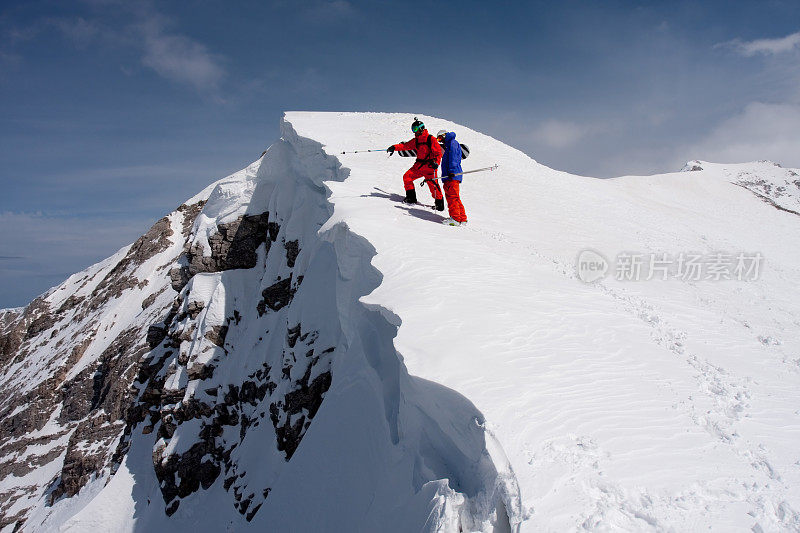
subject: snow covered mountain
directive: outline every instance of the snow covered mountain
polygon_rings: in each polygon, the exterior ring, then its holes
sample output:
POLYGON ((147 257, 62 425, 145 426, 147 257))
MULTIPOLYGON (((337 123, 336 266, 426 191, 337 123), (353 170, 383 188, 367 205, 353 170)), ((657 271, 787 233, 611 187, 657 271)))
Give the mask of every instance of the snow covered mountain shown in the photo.
POLYGON ((464 170, 499 164, 498 171, 465 176, 461 194, 470 220, 468 227, 443 227, 439 213, 401 203, 402 174, 411 161, 379 153, 341 155, 344 150, 379 148, 410 137, 408 115, 368 113, 286 113, 278 140, 258 162, 211 185, 158 222, 141 239, 19 309, 0 311, 0 531, 222 531, 457 531, 670 530, 799 530, 800 517, 800 171, 765 162, 729 165, 691 161, 681 173, 602 180, 553 171, 494 139, 439 118, 422 117, 431 130, 452 129, 472 151, 464 170))

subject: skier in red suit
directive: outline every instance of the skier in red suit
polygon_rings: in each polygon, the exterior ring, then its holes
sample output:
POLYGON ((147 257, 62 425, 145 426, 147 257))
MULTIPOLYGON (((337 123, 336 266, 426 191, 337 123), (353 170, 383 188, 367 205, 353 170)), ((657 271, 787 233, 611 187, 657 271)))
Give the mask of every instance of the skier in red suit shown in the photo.
POLYGON ((443 151, 436 139, 428 133, 423 122, 415 118, 411 128, 415 135, 414 139, 390 146, 386 151, 391 155, 396 151, 415 150, 417 154, 416 163, 403 175, 403 181, 406 194, 405 203, 416 203, 417 199, 413 181, 419 178, 425 178, 435 202, 436 210, 444 211, 444 200, 442 191, 437 181, 437 171, 443 155, 443 151))

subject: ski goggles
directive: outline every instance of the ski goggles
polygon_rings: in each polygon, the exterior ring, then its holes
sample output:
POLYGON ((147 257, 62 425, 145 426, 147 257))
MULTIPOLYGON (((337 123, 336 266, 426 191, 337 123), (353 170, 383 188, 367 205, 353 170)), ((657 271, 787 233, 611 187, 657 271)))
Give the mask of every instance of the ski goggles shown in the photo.
POLYGON ((425 125, 422 123, 418 123, 420 124, 414 125, 413 124, 411 128, 413 133, 417 133, 423 131, 421 130, 425 129, 425 125))

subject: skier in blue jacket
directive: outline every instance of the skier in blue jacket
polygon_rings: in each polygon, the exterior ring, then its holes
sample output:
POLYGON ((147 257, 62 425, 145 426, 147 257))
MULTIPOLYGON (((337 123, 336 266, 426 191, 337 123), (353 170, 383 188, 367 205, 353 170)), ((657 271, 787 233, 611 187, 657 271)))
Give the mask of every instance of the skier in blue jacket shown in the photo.
POLYGON ((437 139, 443 147, 443 155, 441 163, 441 177, 450 218, 443 220, 444 224, 453 226, 466 225, 467 219, 464 207, 460 199, 459 189, 462 179, 462 175, 454 176, 463 172, 461 165, 462 150, 455 133, 442 130, 437 133, 437 139))

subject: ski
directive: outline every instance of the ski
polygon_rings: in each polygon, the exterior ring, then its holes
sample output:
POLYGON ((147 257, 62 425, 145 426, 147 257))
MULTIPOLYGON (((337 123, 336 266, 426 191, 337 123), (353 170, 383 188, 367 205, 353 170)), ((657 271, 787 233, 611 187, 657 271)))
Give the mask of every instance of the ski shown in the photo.
POLYGON ((384 152, 387 150, 383 149, 370 149, 366 150, 346 151, 344 151, 340 152, 340 155, 351 154, 363 153, 376 152, 384 152))
MULTIPOLYGON (((485 171, 491 171, 495 170, 500 167, 497 163, 495 165, 478 169, 452 174, 444 177, 450 178, 467 174, 485 171)), ((435 178, 426 178, 420 183, 420 187, 426 184, 430 180, 434 181, 439 179, 443 179, 443 177, 437 177, 435 178)))

